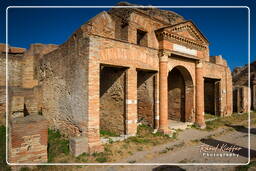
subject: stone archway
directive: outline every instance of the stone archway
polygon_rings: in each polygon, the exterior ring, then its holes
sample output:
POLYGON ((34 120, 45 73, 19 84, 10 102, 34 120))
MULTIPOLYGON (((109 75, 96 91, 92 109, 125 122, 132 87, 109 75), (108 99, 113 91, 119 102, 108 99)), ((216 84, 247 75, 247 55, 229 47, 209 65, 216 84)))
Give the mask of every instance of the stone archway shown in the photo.
POLYGON ((168 79, 168 118, 169 120, 173 120, 185 122, 192 122, 193 120, 193 114, 194 94, 194 90, 192 78, 189 72, 185 67, 181 66, 176 66, 169 72, 168 79))

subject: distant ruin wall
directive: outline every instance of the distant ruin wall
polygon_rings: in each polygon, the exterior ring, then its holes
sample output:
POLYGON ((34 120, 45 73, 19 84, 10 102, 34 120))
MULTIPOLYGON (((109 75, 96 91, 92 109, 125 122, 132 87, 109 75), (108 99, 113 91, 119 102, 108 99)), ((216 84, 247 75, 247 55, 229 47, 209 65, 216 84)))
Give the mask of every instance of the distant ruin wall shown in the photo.
POLYGON ((250 97, 251 93, 250 92, 250 88, 245 86, 242 86, 238 87, 234 87, 233 92, 233 104, 234 112, 240 113, 244 113, 249 112, 250 108, 250 97))

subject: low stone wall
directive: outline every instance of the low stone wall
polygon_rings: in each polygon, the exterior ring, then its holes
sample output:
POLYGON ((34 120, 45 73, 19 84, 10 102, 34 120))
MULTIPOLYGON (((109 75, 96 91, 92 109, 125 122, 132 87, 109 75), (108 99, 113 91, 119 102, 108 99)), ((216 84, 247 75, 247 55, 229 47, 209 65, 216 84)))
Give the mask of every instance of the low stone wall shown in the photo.
POLYGON ((48 130, 48 123, 46 119, 45 120, 43 116, 37 115, 29 115, 25 117, 14 118, 10 123, 9 140, 9 162, 12 163, 40 163, 47 162, 48 159, 47 156, 48 130))

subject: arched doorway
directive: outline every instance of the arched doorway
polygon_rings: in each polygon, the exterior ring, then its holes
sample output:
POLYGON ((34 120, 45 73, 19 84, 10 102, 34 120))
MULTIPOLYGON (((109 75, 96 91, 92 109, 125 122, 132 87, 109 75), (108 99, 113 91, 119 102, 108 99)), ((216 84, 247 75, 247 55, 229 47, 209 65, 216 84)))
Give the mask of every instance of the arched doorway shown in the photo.
POLYGON ((176 66, 169 72, 168 79, 168 118, 169 120, 173 120, 185 122, 192 122, 193 120, 193 116, 194 90, 192 78, 190 74, 185 67, 181 66, 176 66))

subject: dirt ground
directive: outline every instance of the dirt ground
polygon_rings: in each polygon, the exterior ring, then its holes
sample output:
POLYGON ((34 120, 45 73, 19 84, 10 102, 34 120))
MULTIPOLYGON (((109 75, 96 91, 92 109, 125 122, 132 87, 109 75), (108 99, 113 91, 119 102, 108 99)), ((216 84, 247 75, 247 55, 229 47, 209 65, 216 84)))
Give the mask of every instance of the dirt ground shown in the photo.
MULTIPOLYGON (((114 171, 121 170, 128 171, 154 170, 152 171, 165 170, 213 170, 236 170, 236 166, 220 166, 220 164, 216 166, 187 166, 183 164, 193 163, 213 163, 239 164, 244 164, 248 162, 248 129, 247 122, 245 121, 240 123, 228 124, 213 131, 204 131, 196 129, 187 129, 179 133, 176 141, 153 147, 153 148, 147 151, 139 151, 124 159, 117 161, 119 163, 132 163, 136 164, 145 163, 160 163, 157 165, 145 165, 141 166, 137 165, 121 166, 85 166, 89 170, 101 170, 114 171), (204 153, 206 147, 215 147, 218 146, 217 150, 204 153), (226 147, 233 147, 234 149, 233 153, 222 151, 220 151, 226 147), (218 155, 222 154, 222 157, 218 156, 206 156, 211 153, 212 154, 218 155), (227 154, 232 155, 233 156, 227 156, 227 154), (173 165, 167 165, 171 163, 173 165)), ((255 120, 252 125, 250 138, 251 142, 250 153, 251 158, 256 158, 256 135, 255 120)), ((255 167, 250 170, 256 170, 255 167)), ((85 169, 83 168, 79 170, 85 169)))
MULTIPOLYGON (((86 170, 93 171, 148 171, 146 170, 159 171, 174 170, 181 171, 185 170, 190 171, 198 170, 199 171, 220 171, 218 170, 232 171, 243 170, 238 169, 239 165, 248 163, 248 137, 248 124, 246 115, 233 115, 233 117, 225 118, 219 118, 220 120, 211 121, 207 123, 207 128, 203 130, 191 128, 178 132, 175 139, 169 139, 165 137, 151 137, 147 135, 149 142, 145 141, 147 139, 134 139, 131 143, 117 142, 113 143, 109 149, 113 152, 112 160, 107 160, 107 162, 115 163, 118 165, 90 166, 42 166, 32 169, 35 170, 64 171, 77 170, 82 171, 86 170), (127 163, 129 165, 123 166, 116 163, 127 163), (138 144, 134 143, 134 140, 138 141, 143 144, 138 144), (138 150, 139 145, 144 147, 138 150), (228 164, 230 165, 220 165, 220 163, 228 164), (148 143, 152 144, 152 140, 154 144, 149 146, 148 143), (202 164, 209 164, 203 167, 202 164), (228 152, 228 150, 233 150, 233 152, 228 152), (126 149, 121 149, 122 147, 126 147, 126 149), (214 165, 209 165, 215 163, 219 163, 214 165), (119 150, 114 148, 120 148, 120 152, 119 150), (156 144, 160 142, 163 144, 156 144), (214 154, 216 156, 209 156, 214 154)), ((253 162, 251 163, 250 170, 256 170, 256 112, 250 114, 252 118, 250 132, 251 130, 250 139, 251 144, 250 151, 250 155, 253 162)), ((67 162, 71 162, 73 159, 66 158, 67 162)))

